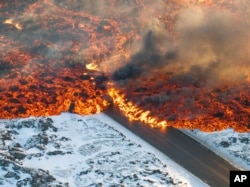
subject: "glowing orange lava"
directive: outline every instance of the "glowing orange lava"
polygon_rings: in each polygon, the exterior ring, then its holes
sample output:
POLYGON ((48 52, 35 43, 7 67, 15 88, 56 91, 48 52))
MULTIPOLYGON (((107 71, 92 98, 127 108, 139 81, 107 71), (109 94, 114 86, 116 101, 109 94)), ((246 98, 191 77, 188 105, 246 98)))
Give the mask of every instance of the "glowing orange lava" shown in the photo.
POLYGON ((157 124, 164 119, 164 124, 178 128, 189 128, 194 129, 198 128, 204 131, 213 131, 222 130, 229 127, 234 128, 236 131, 245 132, 250 130, 248 125, 250 118, 250 87, 249 83, 239 84, 235 83, 235 84, 212 88, 202 87, 191 85, 181 86, 182 82, 172 83, 174 75, 170 74, 157 75, 147 79, 132 81, 128 84, 128 91, 124 91, 125 96, 117 96, 117 92, 110 94, 113 98, 117 98, 116 102, 121 104, 121 111, 126 114, 126 116, 130 115, 133 110, 131 119, 139 121, 143 121, 142 117, 145 110, 148 111, 147 116, 153 116, 154 120, 151 124, 157 124), (142 82, 139 88, 136 81, 142 82), (140 115, 138 117, 134 117, 136 113, 140 115), (120 103, 126 103, 125 107, 122 107, 125 105, 120 103))
MULTIPOLYGON (((169 40, 165 40, 162 46, 157 46, 161 52, 165 50, 167 41, 171 41, 173 45, 169 47, 174 49, 180 36, 176 28, 177 19, 183 11, 190 7, 201 7, 225 10, 234 16, 238 23, 242 22, 243 16, 237 12, 248 9, 249 3, 240 0, 237 5, 234 1, 190 0, 157 0, 155 4, 150 0, 122 1, 115 0, 107 1, 62 1, 48 0, 44 1, 32 0, 17 0, 6 3, 0 3, 1 12, 0 49, 0 118, 9 118, 56 115, 67 111, 84 115, 101 112, 113 105, 131 121, 139 121, 154 127, 164 128, 168 126, 193 129, 198 128, 204 131, 212 131, 233 128, 237 131, 245 132, 250 130, 250 73, 247 64, 239 69, 243 72, 240 81, 233 81, 213 87, 202 85, 205 80, 198 80, 194 83, 190 84, 185 77, 176 79, 179 66, 174 66, 164 72, 150 71, 142 72, 143 76, 119 82, 112 80, 112 74, 119 68, 125 66, 140 49, 144 36, 152 31, 162 36, 162 29, 168 34, 169 40)), ((206 45, 199 47, 200 51, 219 50, 206 45)), ((144 62, 154 64, 159 56, 155 55, 151 58, 151 62, 144 62)), ((208 53, 204 58, 212 58, 213 54, 208 53)), ((229 70, 225 75, 233 73, 229 70)), ((248 39, 246 39, 246 45, 249 45, 248 39)), ((224 78, 215 77, 219 80, 224 78)), ((246 54, 247 59, 250 54, 246 54)))

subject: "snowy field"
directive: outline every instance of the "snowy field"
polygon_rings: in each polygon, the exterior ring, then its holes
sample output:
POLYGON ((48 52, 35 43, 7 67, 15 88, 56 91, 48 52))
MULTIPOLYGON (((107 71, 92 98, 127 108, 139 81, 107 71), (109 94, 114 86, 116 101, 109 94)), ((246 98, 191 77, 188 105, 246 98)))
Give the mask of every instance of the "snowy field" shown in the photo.
POLYGON ((198 141, 216 153, 223 158, 227 160, 235 166, 243 170, 250 170, 250 133, 240 133, 236 132, 232 129, 227 129, 227 130, 210 133, 200 132, 202 131, 196 130, 183 130, 184 133, 190 136, 198 141))
POLYGON ((94 187, 105 186, 110 187, 127 186, 131 187, 136 186, 176 186, 183 187, 190 186, 201 187, 206 185, 188 172, 169 159, 163 154, 139 138, 104 114, 100 114, 89 116, 82 116, 68 113, 64 113, 59 116, 54 116, 43 118, 34 118, 7 120, 0 120, 0 186, 42 186, 46 187, 51 186, 57 186, 84 187, 90 186, 94 187))

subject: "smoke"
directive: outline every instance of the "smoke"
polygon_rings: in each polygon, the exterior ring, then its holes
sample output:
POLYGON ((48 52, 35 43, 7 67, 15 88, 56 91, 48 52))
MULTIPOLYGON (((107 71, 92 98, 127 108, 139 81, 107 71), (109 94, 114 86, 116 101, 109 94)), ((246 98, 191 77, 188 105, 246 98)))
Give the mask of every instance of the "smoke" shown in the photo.
MULTIPOLYGON (((9 25, 2 24, 3 28, 0 33, 20 43, 22 47, 45 58, 49 61, 61 60, 66 57, 71 60, 84 65, 95 62, 104 73, 112 73, 112 78, 120 83, 159 73, 170 72, 175 74, 170 78, 170 83, 193 84, 200 80, 206 85, 222 84, 226 81, 244 80, 250 74, 249 55, 249 25, 248 20, 249 12, 238 12, 234 14, 228 11, 216 10, 209 8, 201 8, 195 7, 182 10, 184 5, 175 1, 169 1, 157 0, 153 2, 149 0, 142 1, 132 0, 112 0, 108 1, 102 0, 97 1, 89 0, 53 0, 45 1, 39 0, 35 1, 29 0, 29 6, 16 12, 13 17, 4 18, 12 21, 14 25, 18 24, 23 30, 9 29, 9 25), (138 48, 138 41, 143 35, 143 40, 138 48), (173 26, 171 37, 168 31, 173 26), (171 25, 175 20, 175 26, 171 25)), ((249 3, 243 6, 249 7, 249 3)))
MULTIPOLYGON (((112 0, 108 1, 102 0, 95 1, 89 0, 51 0, 45 1, 39 0, 27 1, 21 0, 19 1, 28 6, 22 9, 18 7, 10 17, 6 17, 3 21, 10 20, 13 22, 12 26, 18 24, 23 29, 9 29, 10 24, 2 24, 7 29, 0 32, 18 42, 25 48, 34 53, 40 55, 49 60, 60 60, 70 53, 72 61, 86 65, 90 63, 95 63, 103 67, 97 67, 105 72, 111 71, 122 64, 125 57, 126 61, 130 53, 136 48, 131 45, 137 45, 133 41, 135 37, 140 37, 141 33, 145 31, 145 26, 147 21, 154 19, 153 13, 162 11, 164 6, 162 0, 156 0, 153 4, 150 0, 143 1, 131 0, 112 0)), ((12 6, 17 5, 13 1, 12 6)))
POLYGON ((127 18, 132 17, 136 19, 137 16, 142 16, 150 17, 151 15, 150 11, 154 10, 155 11, 154 9, 158 10, 162 9, 162 8, 164 4, 162 0, 155 0, 152 4, 152 1, 148 0, 140 1, 142 2, 135 0, 100 0, 96 1, 90 0, 53 0, 55 4, 65 8, 73 10, 86 12, 92 15, 100 16, 104 18, 123 18, 129 19, 127 18), (152 10, 143 10, 146 4, 150 4, 152 10))
POLYGON ((131 57, 130 61, 123 67, 119 68, 118 70, 113 73, 113 78, 115 81, 119 81, 137 77, 143 74, 148 74, 153 69, 159 69, 163 68, 169 64, 173 63, 177 56, 177 52, 174 47, 171 41, 167 36, 164 26, 160 22, 156 19, 152 21, 149 27, 150 29, 144 36, 143 44, 140 51, 131 57))
POLYGON ((121 82, 128 81, 132 78, 140 78, 155 73, 162 73, 172 71, 174 74, 170 80, 173 83, 194 84, 198 81, 202 81, 204 85, 212 86, 224 84, 225 82, 245 80, 250 73, 249 38, 249 26, 244 19, 240 19, 235 15, 227 11, 220 11, 209 8, 201 8, 195 7, 182 11, 175 25, 175 30, 178 35, 174 41, 170 40, 167 32, 163 25, 158 23, 150 26, 152 27, 144 37, 142 48, 138 53, 134 55, 128 63, 113 73, 113 80, 121 82))
POLYGON ((185 63, 184 70, 196 75, 199 77, 202 76, 210 83, 222 83, 225 81, 232 81, 247 78, 243 76, 250 72, 244 72, 246 68, 250 68, 249 49, 249 27, 244 22, 244 20, 240 21, 230 13, 226 11, 216 11, 209 9, 203 9, 198 8, 184 11, 178 21, 177 26, 177 30, 181 36, 177 42, 178 48, 180 55, 180 62, 185 63))
POLYGON ((134 12, 135 14, 136 10, 134 8, 136 4, 136 1, 126 1, 120 0, 112 1, 100 0, 96 1, 90 0, 70 0, 72 1, 64 0, 54 0, 54 3, 62 7, 76 11, 82 11, 88 13, 92 15, 100 16, 104 18, 116 17, 121 15, 127 12, 131 13, 130 14, 134 12))

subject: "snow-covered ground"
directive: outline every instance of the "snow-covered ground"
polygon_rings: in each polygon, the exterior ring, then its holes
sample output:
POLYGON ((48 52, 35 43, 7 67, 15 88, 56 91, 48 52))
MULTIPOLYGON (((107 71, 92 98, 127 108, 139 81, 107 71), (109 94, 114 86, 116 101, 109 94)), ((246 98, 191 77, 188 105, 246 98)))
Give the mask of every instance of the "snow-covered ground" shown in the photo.
POLYGON ((184 133, 195 139, 207 147, 212 150, 220 156, 234 165, 240 169, 246 170, 250 170, 250 133, 240 133, 236 132, 232 129, 229 129, 225 130, 216 132, 208 133, 197 130, 183 130, 184 133))
POLYGON ((8 120, 0 120, 0 186, 60 186, 91 186, 95 187, 104 186, 178 186, 182 187, 189 186, 194 186, 201 187, 206 185, 188 172, 172 161, 163 154, 136 136, 116 122, 104 114, 100 114, 88 116, 82 116, 68 113, 64 113, 59 116, 8 120))

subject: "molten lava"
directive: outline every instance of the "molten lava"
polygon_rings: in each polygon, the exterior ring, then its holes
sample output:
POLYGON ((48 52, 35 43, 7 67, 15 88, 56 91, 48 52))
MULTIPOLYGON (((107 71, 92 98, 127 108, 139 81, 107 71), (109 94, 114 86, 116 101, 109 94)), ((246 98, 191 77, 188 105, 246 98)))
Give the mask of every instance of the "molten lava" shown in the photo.
MULTIPOLYGON (((132 112, 134 115, 128 118, 133 120, 144 121, 141 117, 144 111, 151 111, 146 115, 153 116, 154 121, 150 124, 157 124, 155 121, 159 122, 162 120, 166 121, 164 124, 178 128, 189 128, 193 129, 198 128, 204 131, 211 131, 222 130, 228 127, 232 127, 237 131, 244 132, 250 130, 248 125, 250 117, 250 89, 249 82, 239 84, 235 83, 231 85, 222 86, 215 88, 202 87, 199 82, 195 82, 191 83, 183 82, 182 78, 177 78, 173 73, 166 74, 158 74, 147 79, 134 80, 126 84, 129 86, 124 92, 126 93, 123 97, 110 94, 114 98, 114 101, 122 105, 117 104, 122 112, 129 116, 132 112), (130 98, 129 101, 125 102, 123 98, 130 98), (141 87, 138 87, 137 81, 139 81, 141 87), (121 103, 126 103, 125 106, 121 103), (138 116, 135 114, 141 114, 138 116)), ((188 79, 191 77, 186 77, 184 78, 188 79)))
MULTIPOLYGON (((17 67, 22 65, 16 65, 14 68, 10 67, 11 61, 6 61, 0 65, 6 67, 6 75, 1 80, 0 100, 1 108, 1 118, 13 118, 18 117, 39 116, 59 114, 64 111, 68 111, 86 115, 99 112, 106 108, 109 105, 106 100, 102 98, 105 92, 105 85, 101 82, 106 80, 105 76, 97 72, 87 70, 80 64, 68 65, 50 62, 49 64, 37 64, 33 62, 30 64, 23 65, 23 67, 17 67), (35 69, 36 71, 31 72, 31 69, 35 69)), ((10 60, 15 57, 15 59, 24 58, 28 59, 29 56, 24 54, 11 54, 10 60)))
MULTIPOLYGON (((185 10, 190 7, 195 9, 202 7, 209 14, 213 8, 224 15, 230 15, 238 25, 245 24, 247 29, 236 30, 240 35, 248 31, 249 22, 241 12, 249 12, 250 4, 242 0, 238 4, 234 1, 188 0, 179 1, 173 0, 158 0, 153 3, 149 0, 123 1, 114 0, 108 1, 64 1, 48 0, 44 1, 34 0, 17 0, 0 4, 1 11, 0 16, 1 27, 0 36, 0 118, 8 118, 53 115, 68 111, 84 115, 98 113, 113 105, 131 121, 140 121, 154 127, 161 127, 172 126, 178 128, 200 129, 206 131, 222 130, 229 127, 241 132, 249 131, 250 125, 250 90, 249 51, 239 50, 236 54, 237 62, 231 62, 233 51, 225 45, 226 41, 221 41, 225 47, 222 52, 214 45, 215 41, 191 28, 186 38, 181 33, 184 27, 176 27, 180 21, 179 17, 184 15, 195 16, 191 14, 187 14, 185 10), (196 56, 187 55, 182 58, 174 51, 183 52, 183 48, 178 48, 181 42, 192 40, 194 35, 200 35, 199 40, 191 41, 189 45, 184 47, 200 51, 199 64, 203 69, 193 71, 197 64, 191 64, 187 61, 198 61, 196 56), (213 61, 212 66, 218 68, 211 73, 209 64, 201 65, 205 60, 213 61), (204 72, 210 75, 215 75, 212 80, 204 76, 204 72), (176 58, 180 59, 180 64, 171 64, 176 58), (126 71, 115 73, 120 68, 124 70, 124 66, 126 71), (225 81, 230 74, 234 78, 225 81), (142 39, 144 48, 140 50, 142 39), (224 59, 226 66, 220 65, 224 59), (200 44, 198 49, 193 43, 200 44), (157 40, 156 44, 149 40, 157 40), (240 73, 232 73, 232 69, 240 73), (221 84, 214 84, 217 80, 221 84), (187 65, 183 66, 184 61, 187 65)), ((249 38, 240 41, 237 36, 232 40, 237 48, 243 43, 250 47, 249 38)), ((209 16, 201 14, 202 19, 194 17, 190 24, 195 27, 209 16)), ((216 27, 222 25, 226 28, 232 23, 223 18, 216 27)), ((201 28, 207 32, 207 27, 201 24, 201 28)), ((216 41, 222 39, 215 36, 216 41)), ((224 35, 226 31, 218 34, 224 35)), ((186 30, 189 25, 184 25, 186 30)))

